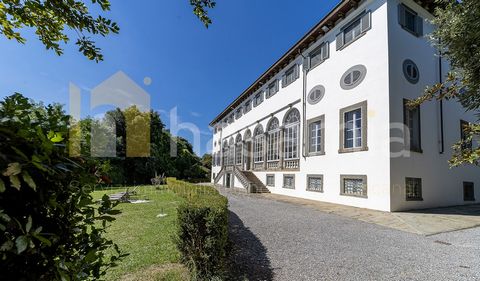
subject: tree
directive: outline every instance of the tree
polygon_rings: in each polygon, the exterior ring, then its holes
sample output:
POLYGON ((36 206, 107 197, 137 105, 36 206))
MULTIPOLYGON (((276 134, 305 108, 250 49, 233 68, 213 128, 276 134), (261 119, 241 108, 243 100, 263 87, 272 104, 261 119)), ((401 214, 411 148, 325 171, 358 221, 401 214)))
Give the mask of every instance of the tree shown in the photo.
MULTIPOLYGON (((65 30, 65 27, 73 31, 77 34, 76 43, 81 53, 89 59, 97 62, 103 60, 101 49, 97 47, 91 36, 98 35, 105 37, 110 34, 119 32, 119 26, 115 22, 100 15, 94 17, 90 12, 89 7, 85 2, 91 2, 90 6, 94 6, 98 5, 103 12, 109 11, 111 6, 110 0, 93 0, 89 1, 75 0, 0 0, 0 34, 4 35, 7 39, 13 39, 23 44, 27 41, 18 31, 24 28, 33 28, 38 38, 48 50, 52 49, 56 54, 61 55, 63 51, 60 43, 67 43, 70 39, 65 30)), ((207 28, 211 23, 211 20, 208 15, 208 10, 214 7, 216 3, 211 0, 190 0, 190 4, 193 8, 193 12, 204 24, 207 28)))
MULTIPOLYGON (((478 42, 480 35, 478 28, 480 24, 480 1, 476 0, 437 0, 438 6, 435 10, 435 17, 432 22, 437 27, 430 36, 433 44, 437 49, 441 56, 448 60, 451 66, 451 70, 448 74, 444 82, 428 87, 423 95, 410 104, 414 106, 433 99, 458 100, 467 111, 473 111, 478 117, 480 105, 480 46, 478 42)), ((464 164, 471 164, 480 165, 480 147, 472 147, 471 143, 480 136, 480 126, 478 122, 465 126, 463 129, 466 137, 461 140, 453 146, 454 154, 449 163, 453 166, 464 164)))
POLYGON ((110 266, 114 266, 123 255, 115 244, 104 236, 107 223, 115 219, 110 215, 119 214, 105 195, 100 204, 96 205, 90 193, 95 183, 95 178, 89 171, 89 158, 69 159, 66 151, 69 118, 60 105, 45 105, 31 102, 18 93, 0 102, 0 264, 2 280, 98 280, 110 266))

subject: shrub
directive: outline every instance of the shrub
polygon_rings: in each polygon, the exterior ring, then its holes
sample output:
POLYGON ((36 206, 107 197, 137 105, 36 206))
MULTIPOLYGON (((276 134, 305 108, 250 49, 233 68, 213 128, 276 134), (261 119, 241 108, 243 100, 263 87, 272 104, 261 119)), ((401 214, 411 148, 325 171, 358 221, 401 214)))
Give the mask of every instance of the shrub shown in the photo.
POLYGON ((218 193, 213 187, 205 186, 198 186, 168 178, 168 188, 172 190, 186 199, 179 207, 177 211, 179 225, 177 241, 177 245, 180 252, 182 262, 190 269, 193 279, 200 280, 210 280, 222 276, 226 260, 228 237, 228 202, 226 198, 218 193))
POLYGON ((120 256, 118 248, 113 242, 103 237, 107 221, 114 220, 110 215, 115 213, 112 209, 113 205, 105 197, 100 206, 95 205, 87 187, 94 180, 86 168, 87 159, 68 159, 66 153, 66 141, 68 118, 59 106, 36 104, 17 94, 0 103, 0 262, 1 280, 97 280, 108 266, 113 266, 120 256), (112 247, 117 254, 107 259, 105 251, 112 247))

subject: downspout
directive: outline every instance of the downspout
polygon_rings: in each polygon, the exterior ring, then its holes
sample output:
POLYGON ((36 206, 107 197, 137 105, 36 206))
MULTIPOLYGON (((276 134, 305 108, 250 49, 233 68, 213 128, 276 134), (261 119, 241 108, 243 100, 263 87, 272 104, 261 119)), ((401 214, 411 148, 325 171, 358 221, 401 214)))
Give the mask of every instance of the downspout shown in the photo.
POLYGON ((309 71, 309 69, 305 64, 307 58, 302 54, 300 50, 298 50, 299 55, 302 56, 303 60, 303 64, 302 68, 303 72, 303 93, 302 104, 303 108, 302 121, 302 154, 303 158, 306 158, 306 148, 305 150, 306 144, 306 105, 307 85, 307 75, 309 71))
MULTIPOLYGON (((440 148, 439 153, 442 154, 444 153, 444 125, 443 106, 443 101, 441 98, 439 102, 440 118, 440 148)), ((442 57, 441 51, 439 51, 439 81, 442 85, 443 82, 442 57)))

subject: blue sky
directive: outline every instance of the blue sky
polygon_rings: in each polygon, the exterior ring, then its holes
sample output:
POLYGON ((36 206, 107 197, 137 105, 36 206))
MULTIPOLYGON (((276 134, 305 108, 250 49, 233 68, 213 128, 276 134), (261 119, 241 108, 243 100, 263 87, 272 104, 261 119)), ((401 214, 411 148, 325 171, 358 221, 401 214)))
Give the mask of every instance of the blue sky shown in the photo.
MULTIPOLYGON (((190 122, 199 127, 201 132, 201 146, 194 149, 201 155, 212 148, 207 144, 211 138, 210 121, 322 18, 337 4, 338 0, 237 0, 219 0, 215 9, 210 12, 213 22, 209 29, 205 28, 192 13, 188 0, 136 1, 113 0, 111 11, 105 15, 118 23, 120 27, 120 34, 102 38, 95 38, 105 57, 104 61, 97 64, 84 58, 77 50, 73 41, 66 45, 64 55, 60 57, 45 49, 29 30, 22 33, 28 40, 24 46, 0 36, 0 50, 2 57, 0 72, 0 88, 2 97, 19 92, 38 101, 68 104, 68 86, 71 81, 82 89, 82 101, 88 101, 88 91, 118 71, 123 71, 151 95, 151 107, 162 113, 162 119, 168 128, 169 122, 168 114, 175 106, 181 122, 190 122), (150 77, 152 82, 149 86, 143 83, 145 77, 150 77)), ((82 115, 95 115, 110 108, 106 107, 90 111, 82 109, 82 115)), ((179 134, 191 140, 191 134, 186 131, 179 134)))

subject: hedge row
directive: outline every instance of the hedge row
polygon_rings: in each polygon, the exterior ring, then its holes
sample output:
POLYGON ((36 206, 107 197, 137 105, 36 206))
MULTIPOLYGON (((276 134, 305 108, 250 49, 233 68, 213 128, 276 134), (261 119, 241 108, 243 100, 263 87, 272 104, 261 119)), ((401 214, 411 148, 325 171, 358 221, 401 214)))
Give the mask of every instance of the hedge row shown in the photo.
POLYGON ((227 199, 219 194, 217 190, 209 186, 199 186, 177 180, 173 178, 168 178, 167 181, 169 189, 186 199, 179 207, 177 211, 179 227, 178 231, 177 244, 179 250, 181 254, 181 260, 190 270, 194 280, 204 280, 221 279, 225 265, 226 259, 228 239, 228 203, 227 199))

